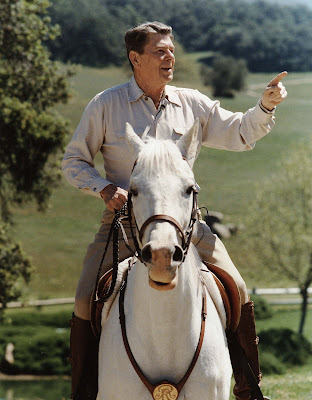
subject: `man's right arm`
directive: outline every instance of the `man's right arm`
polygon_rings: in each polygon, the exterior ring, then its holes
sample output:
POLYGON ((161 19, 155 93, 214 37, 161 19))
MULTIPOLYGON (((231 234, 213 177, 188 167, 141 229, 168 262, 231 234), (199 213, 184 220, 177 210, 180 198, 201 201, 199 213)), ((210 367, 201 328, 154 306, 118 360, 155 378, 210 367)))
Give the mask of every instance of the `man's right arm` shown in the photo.
POLYGON ((78 126, 70 142, 66 148, 62 165, 63 173, 70 184, 88 194, 101 197, 100 192, 106 187, 112 183, 102 177, 95 167, 94 162, 95 155, 99 152, 104 142, 105 130, 103 122, 104 118, 104 106, 98 94, 88 105, 85 110, 78 126))

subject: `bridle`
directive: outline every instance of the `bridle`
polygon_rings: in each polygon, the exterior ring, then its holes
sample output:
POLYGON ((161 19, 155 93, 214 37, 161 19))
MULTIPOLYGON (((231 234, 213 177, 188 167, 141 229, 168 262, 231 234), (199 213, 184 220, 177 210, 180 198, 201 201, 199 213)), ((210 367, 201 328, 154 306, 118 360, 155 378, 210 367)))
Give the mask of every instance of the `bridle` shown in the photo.
MULTIPOLYGON (((142 244, 143 236, 149 224, 156 221, 162 221, 167 222, 174 226, 178 233, 181 239, 182 243, 183 258, 181 263, 183 263, 187 254, 191 241, 193 230, 193 228, 197 218, 198 206, 198 192, 195 187, 192 187, 193 202, 191 215, 190 220, 185 232, 178 221, 172 217, 168 215, 162 214, 158 214, 150 216, 142 225, 140 229, 136 222, 135 217, 134 219, 140 243, 142 244)), ((133 194, 132 194, 131 189, 128 194, 127 207, 131 234, 133 238, 136 251, 138 257, 140 261, 144 263, 141 256, 141 248, 138 242, 137 237, 134 231, 132 221, 132 213, 133 205, 132 198, 133 194)), ((132 174, 137 164, 137 159, 134 163, 131 174, 132 174)), ((187 162, 187 160, 182 156, 183 160, 187 162)))
POLYGON ((133 225, 132 210, 133 210, 132 195, 131 191, 129 192, 128 197, 127 206, 130 228, 134 243, 137 255, 140 261, 144 263, 141 256, 141 247, 137 239, 137 235, 141 245, 142 243, 142 239, 147 227, 152 223, 156 221, 160 221, 167 222, 174 226, 178 233, 181 239, 182 243, 183 258, 181 263, 185 260, 191 241, 193 230, 193 228, 197 218, 198 200, 198 191, 194 188, 192 188, 193 202, 191 215, 190 220, 185 232, 178 221, 174 218, 168 215, 163 214, 159 214, 153 215, 146 220, 139 229, 135 219, 134 220, 138 235, 134 231, 133 225))
MULTIPOLYGON (((115 288, 117 280, 119 259, 119 231, 120 229, 126 246, 134 257, 137 257, 141 262, 145 264, 141 255, 141 247, 138 241, 136 233, 133 224, 134 221, 138 235, 139 240, 142 244, 142 239, 147 226, 151 223, 157 221, 164 221, 169 223, 175 227, 181 238, 182 244, 183 257, 180 266, 184 261, 190 245, 194 226, 197 218, 198 202, 198 192, 195 187, 192 188, 193 200, 192 209, 189 224, 185 231, 183 229, 177 220, 168 215, 162 214, 157 214, 150 217, 142 224, 141 228, 138 227, 135 218, 132 214, 133 207, 132 196, 133 196, 130 190, 128 194, 128 200, 120 210, 115 212, 115 216, 111 226, 106 245, 100 263, 96 279, 94 293, 94 302, 105 303, 112 294, 115 288), (101 268, 107 252, 110 241, 113 235, 113 268, 111 284, 107 292, 100 296, 98 291, 101 274, 101 268), (122 220, 128 220, 130 227, 131 234, 135 247, 135 251, 130 247, 128 239, 122 224, 122 220)), ((131 174, 136 166, 138 161, 135 161, 131 174)), ((187 162, 184 157, 182 158, 187 162)))

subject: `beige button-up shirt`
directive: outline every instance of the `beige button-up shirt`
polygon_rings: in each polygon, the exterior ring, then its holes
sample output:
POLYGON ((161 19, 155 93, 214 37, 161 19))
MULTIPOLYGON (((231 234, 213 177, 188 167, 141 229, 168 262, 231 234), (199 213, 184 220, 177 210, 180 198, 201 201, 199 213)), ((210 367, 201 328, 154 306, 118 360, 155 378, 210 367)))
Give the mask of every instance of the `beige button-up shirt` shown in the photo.
POLYGON ((69 183, 87 193, 100 197, 100 191, 112 183, 128 191, 130 175, 133 165, 133 158, 128 154, 130 150, 125 139, 125 129, 127 121, 131 124, 134 130, 143 140, 150 136, 160 139, 171 139, 176 140, 189 129, 198 117, 200 122, 199 132, 198 155, 202 144, 209 147, 234 151, 243 151, 252 149, 257 141, 268 133, 274 125, 274 115, 263 111, 258 104, 244 114, 239 112, 233 113, 222 108, 218 101, 213 101, 198 91, 191 89, 179 88, 167 85, 158 110, 157 111, 151 98, 145 96, 133 77, 129 82, 104 91, 95 96, 87 106, 72 139, 66 149, 63 161, 63 172, 69 183), (94 157, 100 151, 103 156, 106 178, 102 177, 94 165, 94 157))

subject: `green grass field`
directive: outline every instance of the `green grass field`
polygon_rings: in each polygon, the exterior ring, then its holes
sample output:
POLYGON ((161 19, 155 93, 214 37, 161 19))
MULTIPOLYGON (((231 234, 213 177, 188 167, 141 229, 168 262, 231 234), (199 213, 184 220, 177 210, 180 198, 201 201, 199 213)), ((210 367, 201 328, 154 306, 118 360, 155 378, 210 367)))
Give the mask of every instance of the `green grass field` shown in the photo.
MULTIPOLYGON (((283 80, 288 90, 288 99, 278 107, 276 114, 276 125, 272 133, 258 143, 253 151, 241 153, 226 152, 203 148, 195 166, 195 174, 201 189, 199 200, 201 206, 206 205, 209 209, 223 212, 229 221, 239 223, 243 220, 247 208, 253 197, 253 185, 262 181, 275 171, 282 154, 287 154, 288 149, 297 142, 310 140, 312 121, 311 107, 312 103, 312 74, 290 74, 283 80)), ((32 281, 25 291, 24 298, 40 298, 69 297, 73 296, 80 273, 83 257, 87 246, 92 240, 98 228, 103 208, 101 200, 83 194, 63 180, 58 188, 54 190, 48 210, 44 214, 37 212, 34 204, 15 211, 15 237, 21 242, 24 249, 31 257, 35 270, 32 281)), ((61 105, 56 108, 69 120, 73 132, 86 105, 93 96, 104 89, 123 82, 128 79, 125 70, 114 68, 96 69, 79 67, 77 74, 71 80, 74 94, 68 105, 61 105)), ((265 74, 253 74, 248 77, 248 86, 252 85, 253 97, 246 92, 239 93, 234 99, 221 99, 221 105, 225 108, 235 111, 239 110, 243 111, 255 105, 263 89, 273 76, 265 74)), ((184 60, 189 67, 189 77, 186 82, 181 81, 173 82, 178 86, 187 86, 199 89, 210 96, 210 90, 202 85, 199 78, 199 68, 196 62, 199 54, 190 54, 184 60)), ((280 281, 273 280, 265 274, 249 275, 248 266, 244 265, 241 271, 249 286, 280 286, 280 281)), ((234 262, 241 259, 239 247, 235 242, 230 241, 226 243, 234 262)), ((99 158, 96 165, 102 170, 99 158)))

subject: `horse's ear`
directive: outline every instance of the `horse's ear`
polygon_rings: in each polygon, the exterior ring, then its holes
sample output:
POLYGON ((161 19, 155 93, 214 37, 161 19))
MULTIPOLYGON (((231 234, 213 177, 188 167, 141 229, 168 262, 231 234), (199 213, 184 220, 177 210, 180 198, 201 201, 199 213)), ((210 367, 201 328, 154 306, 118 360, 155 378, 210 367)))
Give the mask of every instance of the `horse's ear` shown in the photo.
POLYGON ((198 149, 198 144, 199 140, 198 136, 199 126, 199 119, 197 118, 194 123, 193 125, 188 132, 181 137, 176 143, 181 152, 183 157, 187 160, 191 167, 193 167, 194 162, 195 162, 198 149))
POLYGON ((136 159, 139 153, 142 149, 144 147, 144 143, 141 139, 134 131, 131 125, 127 122, 126 125, 125 137, 129 146, 131 149, 133 154, 133 158, 136 159))

